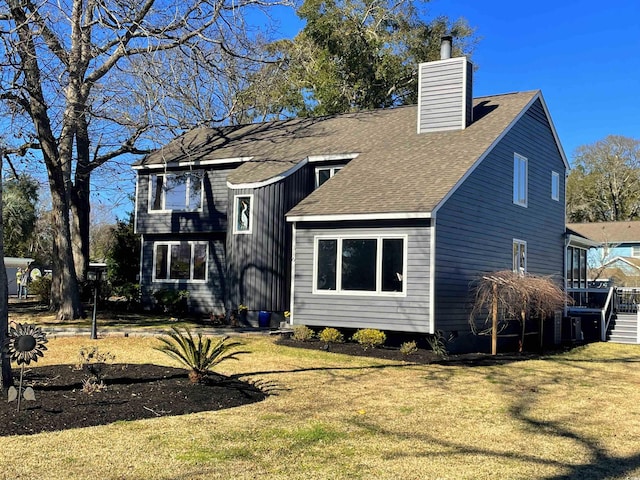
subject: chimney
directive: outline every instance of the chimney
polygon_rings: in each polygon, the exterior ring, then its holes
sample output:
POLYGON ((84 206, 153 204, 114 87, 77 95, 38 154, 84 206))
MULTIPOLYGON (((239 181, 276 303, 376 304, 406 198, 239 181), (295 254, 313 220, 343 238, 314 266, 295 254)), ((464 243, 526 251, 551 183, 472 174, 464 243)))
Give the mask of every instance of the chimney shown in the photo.
POLYGON ((452 46, 452 36, 442 36, 440 53, 441 60, 423 63, 419 65, 418 99, 418 133, 458 130, 462 130, 472 123, 472 75, 473 65, 464 56, 451 58, 452 46))

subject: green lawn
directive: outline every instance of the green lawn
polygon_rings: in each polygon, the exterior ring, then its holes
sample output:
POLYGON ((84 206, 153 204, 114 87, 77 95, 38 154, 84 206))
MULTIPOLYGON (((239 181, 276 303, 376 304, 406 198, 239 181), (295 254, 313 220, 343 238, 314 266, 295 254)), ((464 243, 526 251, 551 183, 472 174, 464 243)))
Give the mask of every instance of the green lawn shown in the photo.
MULTIPOLYGON (((272 337, 250 336, 241 338, 252 353, 220 366, 221 373, 241 375, 273 393, 266 401, 234 409, 176 417, 169 417, 30 436, 0 438, 1 461, 0 478, 24 479, 298 479, 640 479, 640 347, 597 343, 561 355, 500 365, 476 367, 405 364, 276 346, 272 337)), ((116 361, 165 363, 169 360, 151 347, 158 341, 147 337, 107 338, 94 342, 117 356, 116 361)), ((87 339, 63 338, 51 340, 43 363, 72 363, 80 347, 94 344, 87 339)))

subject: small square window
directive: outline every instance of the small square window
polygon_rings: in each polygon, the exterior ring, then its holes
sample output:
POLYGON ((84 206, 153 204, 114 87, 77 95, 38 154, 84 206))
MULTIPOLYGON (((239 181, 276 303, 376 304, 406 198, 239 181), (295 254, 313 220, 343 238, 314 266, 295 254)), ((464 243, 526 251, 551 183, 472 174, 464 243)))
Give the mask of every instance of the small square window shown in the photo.
POLYGON ((343 167, 317 167, 316 170, 316 188, 320 187, 323 184, 336 174, 343 167))
POLYGON ((252 205, 253 195, 236 195, 234 203, 234 234, 250 234, 252 231, 252 217, 253 212, 252 205))
POLYGON ((558 172, 552 172, 551 181, 551 196, 552 200, 559 201, 560 195, 560 177, 558 172))

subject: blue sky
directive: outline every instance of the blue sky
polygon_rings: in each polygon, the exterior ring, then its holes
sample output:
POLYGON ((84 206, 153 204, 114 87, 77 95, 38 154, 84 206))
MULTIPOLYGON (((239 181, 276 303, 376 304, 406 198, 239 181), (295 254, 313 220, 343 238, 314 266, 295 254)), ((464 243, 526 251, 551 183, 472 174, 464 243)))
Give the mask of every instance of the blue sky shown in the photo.
MULTIPOLYGON (((541 90, 568 159, 572 160, 575 147, 594 143, 610 134, 621 135, 640 139, 640 1, 630 0, 604 2, 568 0, 525 2, 497 0, 432 0, 427 6, 428 18, 445 15, 452 19, 464 16, 480 38, 472 59, 477 68, 474 77, 474 96, 479 96, 530 90, 541 90)), ((282 18, 282 32, 289 37, 295 35, 301 26, 292 14, 291 18, 282 18)))

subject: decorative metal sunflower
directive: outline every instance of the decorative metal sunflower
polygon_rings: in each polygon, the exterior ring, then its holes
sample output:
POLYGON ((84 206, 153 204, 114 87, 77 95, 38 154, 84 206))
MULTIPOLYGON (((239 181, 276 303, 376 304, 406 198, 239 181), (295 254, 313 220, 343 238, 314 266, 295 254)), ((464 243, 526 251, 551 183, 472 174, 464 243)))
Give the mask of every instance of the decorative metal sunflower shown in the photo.
MULTIPOLYGON (((20 411, 22 392, 24 367, 32 361, 37 362, 38 357, 44 356, 43 351, 48 349, 45 345, 48 341, 45 334, 40 327, 30 324, 22 324, 18 323, 10 327, 5 347, 9 355, 11 360, 21 366, 19 386, 18 391, 13 386, 8 389, 8 398, 9 402, 13 401, 17 399, 17 410, 20 411)), ((35 395, 32 388, 28 387, 24 392, 24 398, 27 400, 35 400, 35 395)))
POLYGON ((11 327, 8 333, 7 350, 11 360, 19 365, 29 365, 32 361, 37 362, 38 358, 44 356, 43 351, 48 350, 45 345, 48 341, 44 332, 38 327, 32 324, 23 324, 19 323, 11 327))

